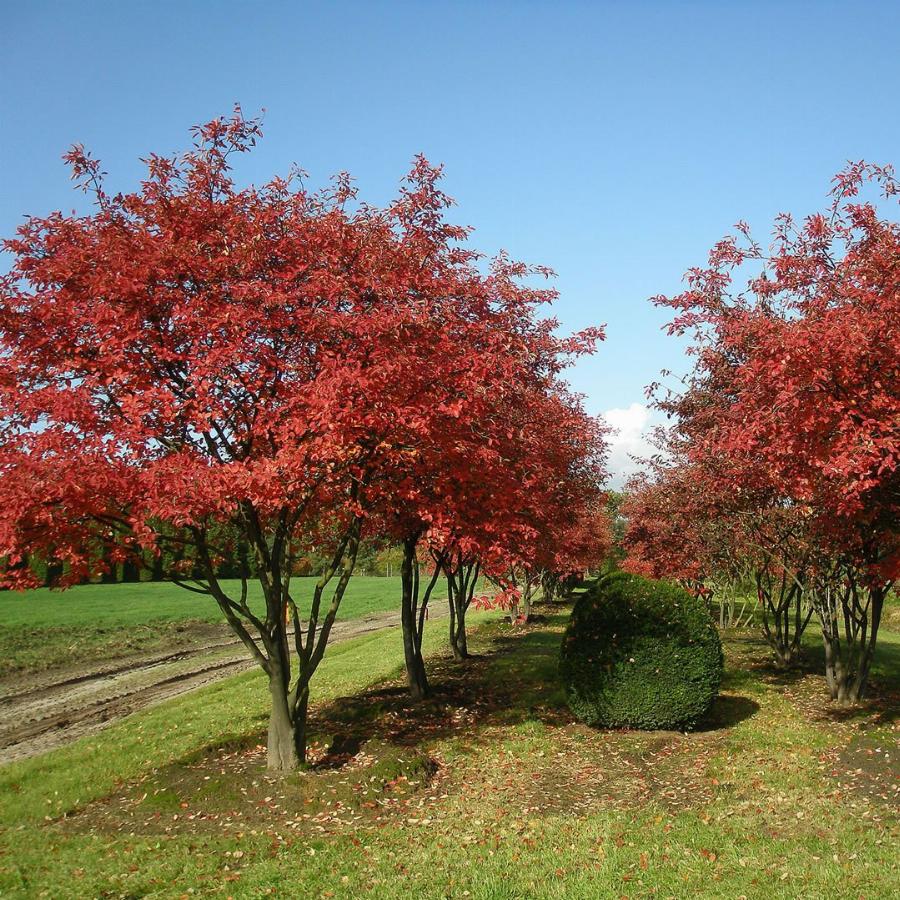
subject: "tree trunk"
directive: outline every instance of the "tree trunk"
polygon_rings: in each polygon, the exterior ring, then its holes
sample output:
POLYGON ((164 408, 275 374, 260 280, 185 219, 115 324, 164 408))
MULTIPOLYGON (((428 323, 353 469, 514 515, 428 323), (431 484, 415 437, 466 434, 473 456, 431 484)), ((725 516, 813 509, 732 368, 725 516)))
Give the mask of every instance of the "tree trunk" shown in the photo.
POLYGON ((863 698, 867 686, 887 589, 876 587, 867 589, 868 597, 866 604, 860 604, 856 586, 852 584, 840 594, 837 590, 827 588, 819 593, 816 605, 820 620, 825 654, 825 675, 831 699, 843 706, 853 706, 863 698), (844 634, 841 633, 841 621, 844 625, 844 634))
MULTIPOLYGON (((267 760, 270 771, 291 772, 306 761, 307 723, 310 680, 323 658, 331 631, 356 561, 360 541, 361 517, 354 516, 335 547, 332 560, 317 580, 304 622, 290 588, 290 532, 286 524, 291 510, 282 510, 279 524, 270 540, 260 525, 258 513, 248 501, 240 509, 240 523, 256 553, 257 575, 265 601, 265 616, 259 617, 248 604, 248 583, 242 579, 240 596, 229 596, 219 582, 205 532, 198 527, 189 528, 197 553, 194 563, 204 568, 206 584, 200 591, 213 597, 231 628, 267 674, 272 705, 268 725, 267 760), (327 606, 323 609, 323 593, 336 574, 338 580, 327 606), (294 625, 293 641, 289 640, 288 621, 294 625), (297 662, 292 685, 292 659, 297 662)), ((356 481, 350 499, 356 500, 356 481)), ((199 587, 175 582, 196 591, 199 587)))
POLYGON ((823 640, 825 655, 826 682, 828 686, 831 699, 843 706, 850 706, 859 699, 859 690, 854 697, 852 671, 848 668, 841 643, 840 636, 826 635, 823 628, 823 640))
POLYGON ((463 660, 468 658, 467 638, 465 624, 465 605, 455 597, 451 600, 450 629, 450 642, 454 657, 458 660, 463 660))
POLYGON ((480 563, 472 559, 466 559, 459 550, 444 554, 443 559, 444 571, 447 579, 448 599, 450 614, 449 636, 451 648, 455 659, 462 660, 469 658, 466 629, 466 615, 474 596, 480 572, 480 563))
POLYGON ((780 581, 773 582, 763 571, 755 575, 757 591, 762 610, 762 626, 763 634, 772 651, 777 667, 783 669, 794 667, 799 659, 802 637, 813 613, 812 605, 803 613, 803 590, 797 580, 789 585, 785 572, 781 576, 780 581))
POLYGON ((162 550, 161 550, 153 555, 151 567, 151 581, 156 582, 161 582, 164 577, 164 556, 162 550))
POLYGON ((291 651, 284 634, 277 634, 265 645, 268 652, 269 690, 272 702, 267 735, 267 766, 269 770, 280 772, 291 772, 306 763, 309 693, 309 680, 313 671, 298 675, 298 681, 292 692, 290 684, 291 651))
POLYGON ((102 551, 102 561, 104 565, 104 570, 101 576, 101 584, 107 584, 117 583, 118 566, 110 560, 110 549, 108 545, 104 544, 102 551))
POLYGON ((456 645, 456 615, 455 602, 453 597, 452 580, 448 575, 448 594, 449 616, 449 639, 452 651, 455 659, 460 659, 456 645))
POLYGON ((797 664, 799 655, 794 647, 781 644, 772 648, 775 662, 777 669, 786 670, 793 668, 797 664))
POLYGON ((238 577, 245 578, 250 577, 249 549, 246 540, 240 539, 237 545, 237 563, 238 569, 237 573, 238 577))
POLYGON ((299 765, 305 765, 307 761, 307 745, 309 690, 308 686, 301 693, 296 704, 293 717, 294 727, 294 739, 299 765))
POLYGON ((63 563, 54 559, 49 559, 46 564, 45 578, 44 582, 46 587, 55 587, 63 573, 63 563))
POLYGON ((403 559, 401 567, 402 594, 401 599, 401 618, 405 661, 408 687, 412 698, 418 701, 428 696, 429 686, 423 658, 421 652, 421 626, 418 601, 419 586, 418 565, 416 556, 417 538, 407 538, 403 544, 403 559))
POLYGON ((415 700, 421 700, 429 695, 429 685, 423 659, 420 650, 416 648, 415 625, 411 624, 415 618, 410 602, 406 597, 404 592, 403 604, 401 615, 403 630, 403 642, 408 686, 411 697, 415 700))
POLYGON ((527 623, 530 619, 532 608, 532 600, 533 592, 530 578, 527 574, 525 577, 525 585, 523 593, 523 601, 520 615, 523 623, 527 623))
POLYGON ((297 740, 296 717, 291 715, 287 687, 280 671, 270 676, 269 687, 272 700, 272 707, 269 721, 267 747, 267 765, 270 770, 284 772, 294 771, 299 766, 305 753, 305 740, 303 754, 299 753, 297 740))
POLYGON ((135 583, 140 581, 140 570, 136 561, 132 558, 128 558, 123 562, 122 571, 122 581, 125 583, 135 583))
POLYGON ((553 603, 561 592, 561 584, 559 579, 551 573, 545 572, 541 578, 541 583, 543 591, 543 600, 547 603, 553 603))

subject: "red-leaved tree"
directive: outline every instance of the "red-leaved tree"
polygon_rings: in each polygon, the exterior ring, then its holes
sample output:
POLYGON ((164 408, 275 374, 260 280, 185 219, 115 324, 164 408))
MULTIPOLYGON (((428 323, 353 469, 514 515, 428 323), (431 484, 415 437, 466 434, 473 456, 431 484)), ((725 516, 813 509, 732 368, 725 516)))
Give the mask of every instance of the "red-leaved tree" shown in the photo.
POLYGON ((230 159, 253 148, 261 127, 237 112, 196 128, 194 148, 179 157, 149 156, 146 177, 135 192, 109 195, 98 163, 78 146, 66 156, 76 180, 97 201, 94 213, 30 218, 4 246, 15 259, 0 288, 0 553, 6 560, 4 584, 21 589, 34 583, 24 559, 30 555, 52 561, 60 587, 98 576, 120 561, 138 562, 149 553, 173 561, 168 575, 184 587, 210 597, 267 675, 272 702, 268 736, 268 766, 289 771, 305 759, 310 681, 319 664, 355 562, 361 534, 400 510, 454 449, 457 469, 476 444, 477 400, 507 373, 514 377, 520 344, 516 323, 515 267, 494 282, 477 270, 477 255, 460 244, 467 232, 443 219, 448 200, 437 188, 440 171, 417 159, 398 199, 384 210, 359 203, 346 176, 322 192, 308 191, 298 173, 259 187, 240 188, 232 181, 230 159), (234 593, 215 574, 230 548, 220 541, 225 533, 249 550, 264 597, 262 609, 250 606, 246 571, 234 593), (291 577, 296 561, 312 546, 330 561, 303 597, 291 577), (459 424, 469 403, 476 405, 465 429, 459 424))
POLYGON ((900 228, 887 214, 899 194, 893 170, 857 162, 836 177, 829 208, 798 223, 789 215, 780 215, 768 250, 753 240, 746 225, 714 247, 706 267, 689 270, 687 291, 656 301, 676 310, 673 332, 693 332, 696 365, 684 392, 661 401, 662 408, 677 417, 677 443, 691 462, 729 460, 739 471, 763 473, 769 495, 801 521, 809 549, 804 590, 820 616, 826 653, 826 672, 832 697, 843 702, 855 702, 865 689, 886 594, 900 571, 900 228), (864 202, 859 192, 875 185, 881 196, 864 202))
POLYGON ((470 326, 468 352, 461 366, 471 374, 481 365, 480 386, 465 393, 454 406, 457 416, 433 446, 426 447, 397 474, 398 494, 384 511, 384 528, 403 545, 404 561, 401 567, 403 632, 408 682, 413 698, 426 696, 428 685, 421 648, 428 604, 441 571, 447 576, 451 610, 451 645, 459 658, 465 658, 465 615, 474 595, 475 567, 488 576, 526 565, 540 571, 540 555, 555 551, 562 526, 597 493, 605 450, 602 430, 558 379, 563 366, 575 355, 591 351, 602 333, 597 328, 563 339, 554 336, 555 321, 535 315, 553 293, 519 286, 512 279, 529 271, 500 260, 485 283, 490 311, 479 313, 479 329, 492 322, 493 334, 504 336, 498 348, 470 326), (423 563, 433 563, 430 578, 419 578, 423 563))

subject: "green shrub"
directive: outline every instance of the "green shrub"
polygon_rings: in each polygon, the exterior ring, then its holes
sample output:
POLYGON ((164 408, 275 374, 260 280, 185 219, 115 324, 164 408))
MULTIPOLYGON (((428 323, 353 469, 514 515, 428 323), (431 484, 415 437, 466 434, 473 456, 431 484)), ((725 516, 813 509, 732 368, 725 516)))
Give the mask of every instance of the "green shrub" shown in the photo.
POLYGON ((677 586, 618 571, 601 579, 578 599, 563 641, 560 670, 570 708, 586 724, 601 727, 628 727, 644 729, 683 729, 691 727, 705 714, 717 693, 724 668, 720 639, 702 602, 677 586))

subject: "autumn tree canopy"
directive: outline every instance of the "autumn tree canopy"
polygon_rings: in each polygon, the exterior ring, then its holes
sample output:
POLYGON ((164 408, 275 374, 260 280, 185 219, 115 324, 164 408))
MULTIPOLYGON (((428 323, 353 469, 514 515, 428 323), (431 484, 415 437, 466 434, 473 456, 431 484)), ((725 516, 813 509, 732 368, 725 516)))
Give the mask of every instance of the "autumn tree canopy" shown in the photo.
MULTIPOLYGON (((798 222, 786 214, 779 217, 768 249, 755 241, 745 223, 711 250, 708 266, 689 270, 687 291, 655 301, 676 311, 671 332, 692 334, 695 365, 682 391, 657 396, 659 407, 674 419, 667 446, 671 467, 682 472, 665 478, 685 485, 702 504, 714 498, 715 515, 731 510, 744 551, 757 554, 757 564, 801 588, 819 615, 824 635, 830 688, 834 698, 853 702, 864 689, 886 594, 900 571, 900 225, 887 214, 894 209, 899 189, 891 169, 858 162, 836 177, 828 209, 798 222), (859 194, 875 187, 881 195, 864 201, 859 194)), ((634 544, 658 527, 652 491, 664 502, 665 490, 650 487, 631 531, 634 544)), ((693 561, 700 571, 707 568, 710 539, 694 528, 687 535, 705 546, 693 561)), ((684 535, 678 534, 672 553, 690 558, 684 535)))
MULTIPOLYGON (((525 533, 534 526, 527 509, 517 518, 522 483, 541 498, 549 495, 542 480, 584 467, 577 458, 548 462, 553 446, 525 461, 516 446, 524 434, 503 410, 523 395, 551 404, 563 366, 574 353, 590 352, 602 334, 598 329, 559 339, 553 319, 538 314, 554 293, 531 282, 550 273, 500 258, 487 262, 464 244, 468 231, 445 220, 449 199, 439 189, 440 170, 417 158, 395 202, 381 209, 360 202, 346 175, 321 192, 308 190, 299 171, 259 187, 237 187, 231 174, 232 157, 250 151, 262 132, 239 111, 195 128, 193 148, 178 157, 148 156, 146 178, 134 192, 109 195, 99 163, 79 146, 66 155, 75 181, 96 200, 92 214, 31 217, 5 245, 15 262, 0 286, 0 553, 5 559, 4 584, 21 589, 34 583, 25 555, 52 559, 62 587, 101 574, 112 564, 176 546, 171 576, 187 589, 209 595, 268 676, 272 700, 268 765, 288 770, 304 759, 310 680, 320 662, 363 535, 376 530, 406 541, 462 523, 487 533, 494 513, 498 526, 525 533), (236 535, 250 549, 266 603, 263 615, 248 606, 246 572, 239 592, 229 592, 217 576, 217 562, 230 551, 221 535, 236 535), (296 558, 312 547, 331 561, 304 598, 291 578, 296 558), (481 521, 451 499, 467 496, 481 478, 481 521), (514 491, 502 469, 517 452, 519 485, 514 491)), ((596 442, 578 450, 594 459, 602 448, 596 442)))

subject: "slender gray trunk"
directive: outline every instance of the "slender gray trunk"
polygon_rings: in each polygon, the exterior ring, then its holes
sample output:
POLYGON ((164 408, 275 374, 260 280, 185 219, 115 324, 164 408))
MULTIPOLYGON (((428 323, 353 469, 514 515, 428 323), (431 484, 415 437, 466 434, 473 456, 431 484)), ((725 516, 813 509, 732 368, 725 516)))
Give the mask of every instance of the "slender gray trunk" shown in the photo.
POLYGON ((444 555, 439 555, 432 575, 429 579, 424 591, 420 593, 420 580, 417 553, 418 535, 404 539, 401 572, 402 593, 401 598, 401 618, 407 679, 410 695, 416 700, 422 700, 430 691, 422 651, 422 643, 429 601, 444 564, 444 555))
POLYGON ((455 659, 463 660, 468 658, 467 636, 465 622, 466 607, 456 596, 450 599, 450 644, 455 659))
POLYGON ((455 659, 462 660, 469 658, 467 642, 466 623, 466 615, 473 598, 479 576, 480 566, 478 562, 465 560, 460 552, 446 556, 445 571, 447 581, 450 616, 449 635, 451 648, 455 659))
POLYGON ((423 700, 429 694, 429 686, 423 659, 421 653, 421 638, 419 634, 418 613, 419 574, 416 553, 418 537, 404 539, 403 548, 403 558, 401 566, 401 619, 405 662, 409 692, 414 700, 423 700))
POLYGON ((815 606, 820 619, 825 657, 825 674, 830 697, 839 704, 847 706, 855 704, 863 698, 867 687, 879 629, 887 587, 877 586, 861 590, 851 577, 842 588, 827 585, 816 591, 815 606))
POLYGON ((240 597, 227 596, 216 575, 204 533, 194 528, 199 563, 206 569, 206 586, 179 582, 184 587, 213 596, 231 627, 267 674, 271 699, 267 749, 268 769, 288 773, 307 761, 307 728, 310 681, 323 658, 331 630, 356 561, 359 544, 361 520, 355 517, 336 546, 331 562, 316 582, 305 620, 301 620, 300 611, 290 591, 290 553, 287 543, 289 535, 285 526, 278 530, 270 544, 262 531, 255 511, 248 503, 243 512, 249 540, 256 552, 256 567, 266 606, 264 617, 259 617, 248 604, 247 580, 243 578, 240 597), (336 575, 338 579, 330 602, 323 603, 323 592, 336 575), (288 619, 293 622, 294 634, 288 634, 288 619))
POLYGON ((772 650, 776 665, 784 669, 793 667, 799 660, 803 635, 813 613, 812 603, 804 611, 802 580, 800 576, 793 578, 783 571, 777 580, 772 579, 768 571, 763 570, 756 574, 755 580, 762 611, 762 625, 763 635, 772 650))

